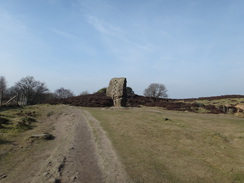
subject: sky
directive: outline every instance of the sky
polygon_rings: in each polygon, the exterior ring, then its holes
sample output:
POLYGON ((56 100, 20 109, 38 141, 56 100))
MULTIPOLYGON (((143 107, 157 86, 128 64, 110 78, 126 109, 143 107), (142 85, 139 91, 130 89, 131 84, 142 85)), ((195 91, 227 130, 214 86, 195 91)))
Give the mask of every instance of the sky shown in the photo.
POLYGON ((143 95, 143 91, 152 83, 160 83, 166 86, 170 98, 189 98, 236 94, 244 95, 244 20, 244 0, 238 0, 20 0, 0 0, 0 75, 5 77, 8 87, 12 86, 22 78, 28 76, 32 76, 38 81, 44 82, 51 92, 62 87, 69 89, 77 95, 84 91, 95 92, 103 87, 107 87, 111 78, 118 77, 127 77, 127 86, 132 88, 136 94, 143 95))

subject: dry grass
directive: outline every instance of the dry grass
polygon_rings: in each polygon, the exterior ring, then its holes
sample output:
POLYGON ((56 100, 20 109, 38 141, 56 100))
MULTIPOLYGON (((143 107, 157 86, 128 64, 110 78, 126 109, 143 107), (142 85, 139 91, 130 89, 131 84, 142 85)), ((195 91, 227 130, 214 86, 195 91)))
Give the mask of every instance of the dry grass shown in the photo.
POLYGON ((143 108, 118 109, 112 108, 104 109, 86 108, 95 117, 100 121, 102 126, 110 137, 117 152, 126 167, 128 173, 134 182, 156 183, 159 182, 187 182, 185 183, 195 182, 199 183, 204 182, 217 182, 221 183, 238 182, 244 182, 244 119, 226 115, 220 115, 200 114, 183 112, 167 111, 157 108, 141 107, 143 108))
MULTIPOLYGON (((25 157, 27 153, 38 151, 37 146, 34 148, 32 148, 33 144, 29 141, 29 137, 34 134, 37 134, 47 132, 51 132, 54 126, 48 125, 48 121, 46 122, 47 117, 53 113, 59 114, 59 111, 55 108, 48 105, 36 105, 34 106, 28 106, 21 108, 1 108, 0 115, 3 118, 8 119, 8 122, 2 125, 0 129, 0 175, 2 174, 22 161, 23 161, 22 156, 25 157), (35 110, 35 115, 32 116, 33 119, 25 121, 27 123, 27 126, 19 126, 18 123, 23 122, 26 118, 25 114, 34 112, 35 110), (51 111, 56 110, 55 113, 51 111)), ((36 143, 42 143, 41 141, 36 143)))
MULTIPOLYGON (((217 106, 222 105, 236 105, 242 103, 244 103, 244 98, 227 98, 225 99, 208 100, 196 100, 186 102, 188 103, 192 103, 196 102, 197 103, 201 103, 205 105, 213 105, 217 106)), ((185 102, 187 101, 183 101, 181 102, 185 102)))

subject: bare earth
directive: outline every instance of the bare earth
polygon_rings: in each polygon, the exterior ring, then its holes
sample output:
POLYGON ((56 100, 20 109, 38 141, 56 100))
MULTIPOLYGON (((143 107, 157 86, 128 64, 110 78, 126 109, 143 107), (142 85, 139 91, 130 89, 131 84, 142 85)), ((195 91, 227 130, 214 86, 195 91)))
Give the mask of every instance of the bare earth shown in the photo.
POLYGON ((19 156, 14 160, 10 160, 15 164, 4 167, 0 167, 0 183, 14 183, 18 182, 23 183, 81 183, 98 183, 102 182, 109 183, 122 183, 131 182, 128 177, 126 172, 120 162, 108 138, 96 119, 91 116, 89 112, 85 111, 80 108, 68 106, 54 106, 55 110, 60 110, 59 114, 53 114, 47 117, 46 122, 41 125, 51 125, 52 129, 51 133, 55 136, 55 140, 42 141, 32 145, 32 147, 21 147, 19 156))

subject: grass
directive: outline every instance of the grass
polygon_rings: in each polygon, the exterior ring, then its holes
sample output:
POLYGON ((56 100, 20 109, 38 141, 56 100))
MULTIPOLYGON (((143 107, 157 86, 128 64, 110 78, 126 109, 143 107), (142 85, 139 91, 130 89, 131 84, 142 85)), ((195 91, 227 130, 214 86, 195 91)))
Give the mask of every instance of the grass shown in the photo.
POLYGON ((217 106, 222 105, 236 105, 242 103, 244 103, 244 98, 227 98, 225 99, 208 100, 197 100, 186 102, 188 101, 183 101, 181 102, 194 103, 201 103, 205 105, 213 105, 217 106))
MULTIPOLYGON (((50 125, 46 125, 49 123, 45 121, 50 115, 59 113, 59 111, 51 106, 47 105, 34 105, 36 106, 16 107, 0 108, 0 117, 8 122, 1 123, 0 134, 0 164, 4 162, 5 166, 7 161, 8 160, 12 161, 12 159, 17 157, 20 152, 25 151, 25 149, 32 145, 30 143, 28 140, 31 135, 46 132, 50 132, 54 128, 50 125)), ((3 167, 0 166, 0 172, 3 167)))
POLYGON ((3 127, 0 129, 0 133, 2 134, 9 135, 19 134, 17 133, 23 132, 27 130, 31 129, 35 127, 35 117, 37 116, 33 116, 25 115, 32 112, 33 111, 34 111, 33 109, 29 107, 24 107, 26 108, 21 107, 17 108, 16 107, 14 108, 9 108, 0 112, 2 118, 3 118, 9 121, 8 122, 4 124, 0 125, 3 127))
POLYGON ((216 115, 169 111, 162 110, 161 108, 153 108, 143 107, 141 108, 122 109, 110 108, 106 109, 90 108, 85 108, 95 117, 100 121, 102 126, 109 136, 129 175, 133 181, 142 183, 153 182, 155 183, 160 182, 217 182, 221 183, 238 182, 244 182, 244 119, 226 115, 216 115))
MULTIPOLYGON (((244 182, 244 118, 240 118, 229 115, 219 115, 184 112, 168 111, 161 108, 145 107, 140 108, 81 108, 91 112, 92 115, 98 119, 110 138, 129 175, 135 183, 155 183, 168 182, 172 183, 176 182, 189 183, 194 182, 239 183, 244 182)), ((2 125, 5 127, 0 129, 0 161, 1 165, 6 165, 12 162, 11 168, 16 162, 11 160, 16 159, 20 162, 22 161, 18 156, 28 150, 28 145, 25 139, 34 133, 50 132, 53 129, 46 119, 50 120, 50 116, 57 115, 62 112, 57 108, 47 105, 38 105, 21 108, 8 109, 0 111, 0 117, 8 119, 7 123, 2 125), (17 129, 18 121, 22 120, 23 116, 19 115, 20 111, 26 113, 36 111, 35 122, 30 124, 32 128, 28 129, 17 129)), ((6 169, 6 166, 0 166, 0 172, 6 169)))
POLYGON ((45 155, 46 150, 53 147, 53 141, 45 138, 34 139, 29 137, 34 135, 46 133, 52 134, 54 128, 55 121, 64 111, 61 106, 39 105, 32 106, 28 106, 21 108, 0 108, 0 117, 6 118, 10 119, 4 128, 0 128, 0 175, 8 175, 8 177, 14 177, 18 176, 19 168, 23 166, 27 166, 28 162, 32 164, 36 165, 36 160, 45 155), (28 116, 28 121, 24 121, 32 128, 24 128, 18 126, 19 121, 23 122, 22 120, 27 118, 28 116))

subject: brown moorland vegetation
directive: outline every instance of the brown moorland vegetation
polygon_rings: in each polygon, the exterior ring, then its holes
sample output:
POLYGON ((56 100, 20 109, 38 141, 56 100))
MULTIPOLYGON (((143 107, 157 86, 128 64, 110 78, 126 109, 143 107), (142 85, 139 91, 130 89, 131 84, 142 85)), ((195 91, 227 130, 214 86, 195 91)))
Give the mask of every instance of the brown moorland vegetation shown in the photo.
MULTIPOLYGON (((134 94, 127 97, 127 107, 138 107, 142 106, 157 107, 161 107, 167 110, 183 111, 194 112, 200 112, 217 114, 224 113, 229 113, 233 114, 238 112, 243 113, 243 109, 237 107, 235 106, 244 102, 244 95, 227 95, 211 97, 205 97, 186 99, 176 99, 160 98, 146 97, 134 94)), ((75 106, 92 107, 110 107, 114 104, 112 100, 109 96, 108 98, 105 93, 94 93, 96 94, 83 95, 62 99, 53 99, 46 102, 49 104, 66 104, 75 106)))

